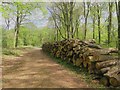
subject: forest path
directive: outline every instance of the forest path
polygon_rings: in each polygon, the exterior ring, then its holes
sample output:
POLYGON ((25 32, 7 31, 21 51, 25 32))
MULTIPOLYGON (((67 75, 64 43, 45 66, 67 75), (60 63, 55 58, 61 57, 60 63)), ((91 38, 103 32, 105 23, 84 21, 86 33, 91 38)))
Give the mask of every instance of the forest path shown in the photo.
POLYGON ((52 60, 46 55, 41 51, 43 50, 39 48, 36 48, 32 49, 23 54, 23 56, 15 58, 12 58, 8 57, 7 59, 3 57, 3 72, 2 70, 3 76, 3 88, 87 88, 88 86, 86 82, 79 77, 78 78, 75 74, 68 70, 63 67, 52 60))

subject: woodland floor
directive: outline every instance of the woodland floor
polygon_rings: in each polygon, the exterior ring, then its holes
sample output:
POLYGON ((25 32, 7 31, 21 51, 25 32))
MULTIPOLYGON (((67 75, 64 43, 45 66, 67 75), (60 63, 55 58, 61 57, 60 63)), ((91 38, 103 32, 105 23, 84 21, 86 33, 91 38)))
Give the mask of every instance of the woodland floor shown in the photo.
POLYGON ((2 74, 3 79, 2 82, 2 87, 5 88, 85 88, 90 87, 88 83, 84 81, 84 79, 81 75, 77 75, 69 70, 58 64, 54 61, 48 56, 43 52, 42 53, 42 49, 38 48, 32 48, 30 49, 20 49, 25 53, 22 53, 22 55, 18 57, 12 56, 3 55, 3 59, 2 61, 3 65, 2 74))

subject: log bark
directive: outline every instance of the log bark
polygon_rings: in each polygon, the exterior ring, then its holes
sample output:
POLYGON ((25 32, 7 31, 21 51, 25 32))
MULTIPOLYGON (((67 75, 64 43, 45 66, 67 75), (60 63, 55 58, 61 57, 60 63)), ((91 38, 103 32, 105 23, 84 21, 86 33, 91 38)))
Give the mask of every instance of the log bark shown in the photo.
POLYGON ((98 69, 96 73, 99 75, 102 75, 108 72, 111 68, 112 67, 105 67, 107 68, 103 68, 99 70, 98 69))
POLYGON ((110 60, 118 59, 118 56, 105 55, 101 55, 98 59, 94 59, 94 61, 100 62, 110 60))
POLYGON ((103 68, 115 65, 117 64, 117 60, 106 60, 108 61, 98 62, 97 62, 95 66, 97 68, 95 69, 101 70, 99 69, 103 68))

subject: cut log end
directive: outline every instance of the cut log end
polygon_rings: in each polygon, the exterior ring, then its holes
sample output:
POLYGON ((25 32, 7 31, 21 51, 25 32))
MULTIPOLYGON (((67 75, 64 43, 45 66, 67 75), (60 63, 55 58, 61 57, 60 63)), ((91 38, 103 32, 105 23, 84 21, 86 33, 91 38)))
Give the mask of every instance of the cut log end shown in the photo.
POLYGON ((103 77, 100 79, 100 83, 104 85, 105 86, 109 86, 110 85, 109 80, 109 78, 107 77, 103 77))
POLYGON ((110 84, 115 87, 120 86, 120 80, 119 82, 116 78, 112 77, 110 79, 110 84))

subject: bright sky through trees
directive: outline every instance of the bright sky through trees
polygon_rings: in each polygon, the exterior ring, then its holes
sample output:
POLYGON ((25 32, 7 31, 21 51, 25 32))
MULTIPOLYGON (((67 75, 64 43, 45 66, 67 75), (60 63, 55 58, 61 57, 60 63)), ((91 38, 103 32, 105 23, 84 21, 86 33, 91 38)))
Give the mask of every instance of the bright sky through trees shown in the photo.
MULTIPOLYGON (((30 22, 34 24, 37 28, 39 28, 47 26, 48 22, 48 17, 49 19, 50 14, 48 13, 44 15, 42 11, 41 10, 36 8, 36 9, 32 11, 31 15, 30 15, 27 17, 26 18, 27 20, 23 23, 30 23, 30 22)), ((0 26, 3 26, 5 28, 6 27, 5 20, 4 18, 1 18, 0 19, 2 19, 0 23, 0 26)), ((15 24, 13 20, 11 20, 10 25, 10 29, 13 29, 15 26, 15 24)), ((0 16, 2 17, 2 13, 0 11, 0 16)), ((14 17, 13 19, 15 19, 14 17)))

